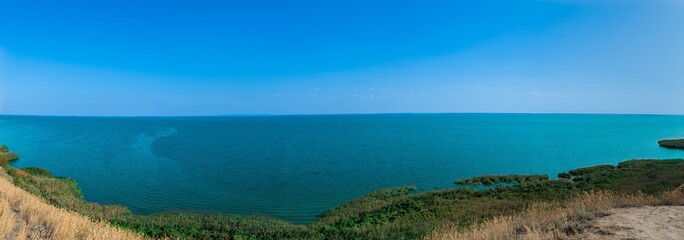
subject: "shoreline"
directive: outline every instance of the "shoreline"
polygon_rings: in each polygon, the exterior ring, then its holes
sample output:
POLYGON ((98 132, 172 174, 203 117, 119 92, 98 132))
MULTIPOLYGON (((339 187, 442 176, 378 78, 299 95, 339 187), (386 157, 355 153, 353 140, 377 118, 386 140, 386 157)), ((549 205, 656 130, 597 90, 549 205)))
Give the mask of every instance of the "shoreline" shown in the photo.
POLYGON ((95 221, 90 218, 63 208, 59 208, 47 202, 42 198, 26 191, 13 183, 13 178, 7 173, 5 167, 0 166, 0 238, 7 239, 121 239, 144 239, 142 235, 134 233, 130 231, 114 227, 106 223, 95 221))
MULTIPOLYGON (((672 190, 684 182, 684 159, 671 160, 630 160, 614 165, 599 165, 581 168, 558 174, 557 180, 545 175, 485 175, 455 181, 466 188, 453 188, 413 193, 415 189, 408 187, 381 189, 328 210, 317 219, 307 224, 295 224, 282 219, 266 216, 219 214, 165 213, 146 215, 134 215, 126 206, 107 205, 85 202, 76 182, 72 179, 52 176, 49 171, 39 168, 16 168, 9 166, 4 170, 13 178, 14 184, 44 199, 52 205, 78 213, 97 221, 105 221, 114 226, 133 231, 153 238, 174 237, 205 238, 209 239, 251 237, 270 239, 317 239, 322 237, 345 238, 341 236, 374 236, 364 228, 384 229, 394 222, 402 222, 402 226, 413 226, 414 221, 409 219, 425 217, 424 211, 445 211, 469 219, 463 212, 466 206, 480 211, 481 217, 512 214, 522 210, 533 201, 564 200, 571 198, 575 193, 595 189, 605 189, 632 194, 639 192, 651 194, 672 190), (649 184, 633 186, 622 181, 644 182, 639 178, 621 173, 625 168, 642 175, 655 167, 665 179, 675 174, 679 180, 673 181, 667 186, 649 184), (478 190, 473 190, 478 186, 494 185, 499 183, 515 183, 478 190), (596 185, 595 178, 603 178, 611 184, 596 185), (670 165, 680 167, 683 172, 672 172, 670 165), (434 203, 435 199, 445 199, 448 203, 434 203), (528 192, 539 188, 548 189, 541 192, 528 192), (45 188, 53 185, 62 186, 57 189, 45 188), (194 233, 198 229, 203 229, 198 233, 194 233)), ((398 232, 380 232, 389 236, 401 236, 409 238, 420 238, 435 229, 436 225, 424 223, 425 226, 415 229, 404 229, 398 232)), ((466 221, 462 227, 478 223, 466 221)), ((0 147, 4 154, 12 153, 0 147)))

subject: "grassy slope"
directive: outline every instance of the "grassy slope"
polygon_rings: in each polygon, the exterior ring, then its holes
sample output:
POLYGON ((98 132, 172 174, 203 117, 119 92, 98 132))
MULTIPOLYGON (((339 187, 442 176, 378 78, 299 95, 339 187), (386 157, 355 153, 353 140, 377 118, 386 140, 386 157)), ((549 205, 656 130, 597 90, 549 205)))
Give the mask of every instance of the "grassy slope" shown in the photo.
POLYGON ((654 208, 648 206, 660 206, 672 211, 681 211, 684 204, 684 184, 673 191, 667 191, 657 195, 633 194, 621 194, 611 191, 590 191, 577 194, 567 201, 544 201, 531 204, 524 211, 511 215, 495 217, 484 222, 467 228, 459 228, 452 225, 445 225, 428 235, 423 239, 431 240, 506 239, 534 240, 549 239, 603 239, 607 237, 611 239, 617 239, 614 233, 635 227, 645 229, 641 237, 653 238, 652 231, 662 232, 661 238, 672 238, 674 232, 662 233, 663 227, 668 227, 676 232, 682 233, 679 222, 668 220, 677 215, 663 216, 652 216, 652 215, 637 217, 638 221, 633 217, 629 220, 621 219, 611 224, 601 224, 597 226, 595 220, 612 214, 615 209, 623 207, 622 212, 651 212, 654 208), (645 224, 640 221, 658 221, 660 225, 645 224))
POLYGON ((57 206, 75 211, 92 218, 106 220, 115 225, 156 238, 166 237, 188 239, 368 239, 419 239, 443 225, 457 223, 455 227, 462 228, 483 222, 496 216, 509 216, 517 214, 533 203, 543 201, 564 201, 578 193, 594 190, 607 190, 627 194, 642 192, 646 194, 658 194, 671 190, 684 183, 684 160, 635 160, 621 163, 617 166, 607 165, 578 169, 562 174, 560 180, 550 180, 544 176, 487 176, 459 181, 464 184, 493 184, 499 182, 520 182, 517 186, 500 187, 479 191, 468 188, 457 188, 411 194, 412 188, 382 189, 332 209, 322 215, 319 219, 308 225, 299 225, 272 218, 252 216, 165 214, 145 216, 131 215, 126 208, 119 206, 103 206, 85 202, 74 180, 51 177, 45 170, 8 168, 15 184, 57 206))
POLYGON ((137 235, 125 230, 114 228, 106 224, 93 221, 81 215, 61 209, 47 203, 42 199, 16 186, 10 182, 12 178, 3 172, 0 178, 0 239, 142 239, 142 236, 137 235))

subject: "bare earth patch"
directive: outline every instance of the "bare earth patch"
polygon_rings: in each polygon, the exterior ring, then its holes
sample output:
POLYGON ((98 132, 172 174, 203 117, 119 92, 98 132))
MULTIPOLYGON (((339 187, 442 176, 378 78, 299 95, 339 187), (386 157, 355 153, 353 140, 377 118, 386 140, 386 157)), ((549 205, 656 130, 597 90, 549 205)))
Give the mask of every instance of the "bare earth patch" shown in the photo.
POLYGON ((662 240, 669 239, 684 239, 684 206, 643 206, 645 207, 625 208, 620 208, 614 209, 610 215, 593 220, 593 228, 584 235, 579 238, 584 239, 641 239, 645 240, 654 239, 662 240))

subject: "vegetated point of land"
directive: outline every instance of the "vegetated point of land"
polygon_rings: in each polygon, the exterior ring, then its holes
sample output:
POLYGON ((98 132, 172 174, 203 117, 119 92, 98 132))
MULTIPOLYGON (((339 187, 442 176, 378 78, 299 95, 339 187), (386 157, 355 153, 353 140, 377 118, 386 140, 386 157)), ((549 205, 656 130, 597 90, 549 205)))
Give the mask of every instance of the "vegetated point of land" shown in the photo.
POLYGON ((662 147, 676 149, 684 149, 684 139, 666 139, 658 141, 658 144, 662 147))

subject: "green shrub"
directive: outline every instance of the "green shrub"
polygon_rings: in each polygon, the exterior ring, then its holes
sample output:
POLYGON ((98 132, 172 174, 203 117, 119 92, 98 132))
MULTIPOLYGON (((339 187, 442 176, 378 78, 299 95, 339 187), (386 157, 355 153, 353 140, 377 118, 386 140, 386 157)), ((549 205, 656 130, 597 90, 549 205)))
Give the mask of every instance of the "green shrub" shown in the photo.
POLYGON ((15 161, 19 159, 19 157, 17 154, 7 151, 5 152, 0 152, 0 167, 7 167, 11 161, 15 161))
POLYGON ((499 183, 516 183, 520 184, 532 182, 543 181, 549 180, 549 177, 545 175, 483 175, 472 178, 466 179, 461 179, 454 182, 455 184, 462 185, 491 185, 499 183))
POLYGON ((0 144, 0 152, 9 152, 9 148, 7 146, 0 144))
POLYGON ((580 168, 569 171, 569 174, 573 176, 585 175, 590 174, 604 172, 613 170, 616 167, 612 165, 599 165, 595 166, 580 168))
POLYGON ((30 167, 26 168, 23 168, 21 169, 33 175, 47 177, 51 177, 52 175, 50 172, 44 169, 35 167, 30 167))
POLYGON ((565 173, 559 173, 558 176, 559 179, 570 179, 572 178, 571 174, 567 173, 563 172, 565 173))

